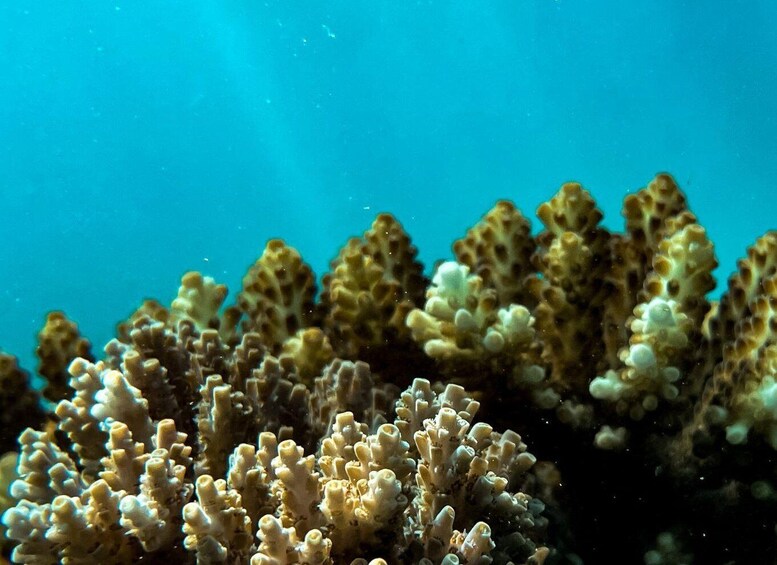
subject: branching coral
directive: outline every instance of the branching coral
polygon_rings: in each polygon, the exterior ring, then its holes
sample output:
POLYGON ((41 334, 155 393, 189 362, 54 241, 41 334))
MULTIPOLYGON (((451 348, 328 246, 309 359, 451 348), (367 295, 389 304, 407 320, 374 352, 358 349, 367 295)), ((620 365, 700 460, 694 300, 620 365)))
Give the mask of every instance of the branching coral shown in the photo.
POLYGON ((245 314, 244 330, 258 332, 262 337, 263 342, 272 352, 277 354, 285 340, 294 335, 299 330, 315 324, 316 316, 314 297, 316 292, 315 278, 310 267, 303 262, 298 252, 278 239, 269 241, 260 259, 249 270, 243 280, 243 289, 238 298, 239 309, 245 314))
POLYGON ((689 427, 689 433, 696 433, 703 437, 723 428, 729 444, 738 445, 746 443, 752 429, 761 440, 777 450, 777 330, 777 232, 768 232, 748 252, 748 258, 739 262, 739 272, 729 280, 729 290, 710 322, 710 331, 715 333, 713 343, 723 342, 722 355, 698 405, 693 423, 689 427), (731 336, 729 341, 723 341, 724 336, 731 336))
POLYGON ((603 346, 600 320, 607 293, 603 280, 611 265, 609 252, 610 234, 599 226, 602 216, 591 195, 577 183, 566 183, 550 201, 541 205, 537 213, 545 228, 538 236, 538 248, 532 258, 535 269, 528 277, 527 283, 536 305, 534 313, 542 346, 542 362, 550 368, 548 379, 556 391, 580 394, 584 389, 590 374, 600 362, 603 346), (580 355, 581 350, 587 352, 585 356, 580 355))
POLYGON ((364 236, 349 240, 323 277, 318 300, 315 275, 296 250, 273 239, 246 275, 234 304, 226 303, 227 287, 197 272, 186 273, 170 307, 149 299, 122 324, 96 361, 75 325, 58 312, 50 315, 39 339, 40 373, 49 382, 44 395, 56 404, 46 427, 36 394, 13 357, 0 354, 4 422, 18 437, 18 452, 3 460, 17 462, 3 518, 15 563, 91 563, 170 562, 278 564, 403 564, 572 563, 581 557, 597 562, 685 559, 689 553, 704 563, 777 558, 774 452, 777 440, 777 232, 768 232, 747 252, 719 302, 709 302, 716 262, 712 245, 671 176, 661 175, 624 201, 625 232, 608 231, 591 193, 571 182, 537 210, 542 230, 533 237, 528 219, 511 202, 501 201, 453 245, 454 260, 441 262, 428 281, 408 235, 393 216, 381 213, 364 236), (667 537, 659 532, 683 526, 685 553, 667 537), (733 535, 750 539, 754 548, 733 550, 724 540, 733 535))
POLYGON ((92 360, 90 342, 80 336, 76 324, 66 318, 64 313, 56 311, 48 314, 45 325, 38 334, 38 345, 36 349, 36 354, 40 361, 37 372, 47 381, 42 393, 49 401, 56 402, 67 397, 72 393, 67 384, 69 378, 67 368, 71 361, 78 357, 92 360))
POLYGON ((332 263, 332 271, 323 278, 324 289, 321 299, 324 316, 324 327, 331 336, 339 355, 349 357, 362 357, 372 348, 378 349, 388 344, 398 346, 409 336, 405 321, 406 314, 421 302, 425 287, 423 267, 416 259, 417 251, 397 220, 389 214, 381 214, 362 238, 352 238, 332 263))
MULTIPOLYGON (((497 434, 483 423, 468 430, 478 403, 463 401, 469 411, 463 419, 448 405, 460 405, 465 396, 458 386, 438 396, 421 380, 405 394, 423 389, 428 400, 422 403, 425 420, 414 418, 396 421, 413 438, 418 451, 412 451, 396 424, 382 424, 374 431, 355 420, 353 412, 340 412, 324 437, 317 455, 308 454, 291 439, 279 441, 271 431, 260 434, 258 450, 244 443, 231 450, 228 467, 214 468, 219 459, 208 452, 234 443, 234 433, 222 428, 236 421, 230 389, 218 376, 210 376, 204 386, 200 420, 213 428, 197 443, 209 466, 193 467, 192 448, 170 418, 151 424, 149 404, 119 371, 79 360, 73 363, 71 385, 77 391, 89 390, 76 381, 93 383, 92 403, 88 413, 105 442, 88 451, 77 434, 71 434, 74 449, 91 464, 82 468, 49 435, 29 429, 20 436, 19 478, 11 485, 11 496, 19 502, 4 515, 9 537, 19 543, 13 553, 16 562, 97 562, 130 563, 144 555, 161 557, 183 546, 198 563, 275 562, 284 554, 283 564, 318 554, 351 560, 367 554, 405 563, 417 552, 430 558, 451 552, 470 562, 490 562, 489 555, 540 562, 547 550, 535 546, 544 525, 543 504, 515 488, 534 462, 516 433, 497 434), (85 452, 105 453, 97 462, 88 458, 85 452), (433 521, 448 524, 430 534, 433 521), (259 539, 253 539, 258 524, 259 539)), ((353 383, 354 370, 361 372, 360 382, 369 382, 368 368, 338 362, 319 386, 327 392, 340 375, 353 383)))
POLYGON ((544 371, 537 363, 539 358, 535 340, 534 319, 528 309, 521 305, 512 304, 500 308, 495 289, 484 288, 484 282, 479 276, 469 274, 469 267, 453 262, 445 262, 439 266, 427 294, 427 300, 423 310, 415 309, 407 316, 407 325, 411 329, 413 338, 422 345, 426 354, 437 361, 448 377, 465 380, 476 388, 491 391, 499 387, 519 385, 533 387, 539 403, 552 408, 558 398, 554 394, 542 399, 544 371))
POLYGON ((18 366, 17 359, 13 356, 0 351, 0 428, 3 432, 0 436, 0 453, 14 450, 16 446, 15 438, 26 426, 39 426, 45 416, 39 405, 39 396, 32 388, 29 374, 18 366))
POLYGON ((531 257, 535 250, 536 244, 530 232, 530 223, 510 201, 500 201, 483 218, 477 225, 468 231, 466 237, 455 242, 453 248, 458 262, 468 266, 473 273, 479 276, 487 287, 495 289, 500 303, 507 304, 513 303, 526 304, 532 299, 525 286, 525 277, 532 272, 531 257))
POLYGON ((680 395, 679 380, 685 378, 685 394, 699 389, 691 383, 690 370, 693 366, 693 345, 701 342, 699 329, 710 307, 704 296, 715 287, 711 272, 717 265, 711 243, 707 240, 704 230, 696 224, 690 224, 663 240, 653 258, 653 269, 646 278, 643 293, 645 297, 634 309, 634 316, 630 324, 631 335, 628 349, 623 349, 619 357, 625 366, 621 371, 608 370, 604 377, 598 377, 591 382, 590 391, 595 398, 614 401, 621 412, 628 412, 632 418, 641 419, 647 411, 655 410, 659 400, 675 401, 680 395))

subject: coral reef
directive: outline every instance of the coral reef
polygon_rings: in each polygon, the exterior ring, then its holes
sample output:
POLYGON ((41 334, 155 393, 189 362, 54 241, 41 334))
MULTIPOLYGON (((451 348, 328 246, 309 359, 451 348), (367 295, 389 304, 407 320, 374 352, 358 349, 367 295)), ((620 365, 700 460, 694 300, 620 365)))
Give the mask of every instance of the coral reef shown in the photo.
POLYGON ((45 398, 52 402, 56 402, 70 396, 73 391, 68 387, 69 376, 67 372, 67 367, 72 360, 78 357, 92 360, 91 345, 89 341, 81 337, 76 324, 67 318, 63 312, 55 311, 48 314, 44 326, 39 333, 36 354, 39 359, 38 373, 47 381, 42 391, 45 398))
MULTIPOLYGON (((3 513, 17 503, 10 495, 10 486, 18 477, 16 470, 18 459, 18 454, 14 452, 7 452, 0 457, 0 513, 3 513)), ((11 543, 6 536, 6 529, 4 525, 0 524, 0 546, 4 555, 8 553, 11 543)), ((6 562, 0 559, 0 563, 6 562)))
POLYGON ((13 357, 0 355, 4 424, 19 444, 6 443, 2 479, 10 486, 2 519, 14 563, 85 563, 145 562, 267 564, 441 564, 626 562, 667 563, 763 563, 777 560, 775 458, 777 447, 777 232, 768 232, 746 253, 719 301, 709 301, 716 261, 712 245, 671 176, 662 174, 624 201, 625 232, 607 231, 591 193, 571 182, 537 210, 541 230, 533 236, 530 221, 511 202, 501 201, 453 245, 453 256, 439 263, 428 280, 410 239, 394 216, 381 213, 366 233, 347 242, 322 278, 320 297, 315 275, 296 250, 274 239, 247 272, 234 304, 226 304, 227 288, 204 274, 187 272, 170 307, 149 299, 117 327, 116 336, 95 357, 73 323, 57 312, 50 314, 38 340, 45 396, 54 405, 44 425, 44 408, 13 357))
POLYGON ((15 437, 27 427, 36 427, 40 425, 44 417, 44 410, 40 407, 39 396, 32 386, 29 373, 19 367, 16 357, 0 351, 0 428, 2 432, 0 436, 0 454, 14 449, 16 444, 15 437))

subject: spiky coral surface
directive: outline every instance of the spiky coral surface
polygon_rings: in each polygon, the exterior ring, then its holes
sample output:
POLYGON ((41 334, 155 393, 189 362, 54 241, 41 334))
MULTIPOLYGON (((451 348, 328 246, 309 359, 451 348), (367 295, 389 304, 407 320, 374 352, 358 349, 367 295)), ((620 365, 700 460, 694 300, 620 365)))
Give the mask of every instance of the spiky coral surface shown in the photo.
MULTIPOLYGON (((46 397, 56 402, 49 426, 20 433, 17 472, 4 516, 16 563, 127 563, 139 560, 211 563, 546 563, 656 560, 669 553, 655 538, 668 530, 685 558, 705 563, 775 559, 774 451, 777 446, 777 231, 764 234, 741 262, 719 304, 707 301, 716 264, 713 248, 672 178, 661 174, 625 201, 626 232, 608 232, 589 192, 570 182, 537 211, 543 229, 534 238, 527 218, 510 202, 500 202, 454 246, 454 255, 426 279, 409 237, 395 218, 382 213, 364 236, 350 240, 333 262, 316 302, 316 278, 297 251, 274 239, 249 270, 235 304, 224 307, 226 287, 199 273, 187 273, 170 308, 148 300, 123 324, 98 361, 90 358, 88 344, 61 313, 51 315, 41 335, 41 372, 50 382, 46 397), (725 540, 743 536, 748 543, 734 547, 725 540)), ((11 398, 35 398, 15 364, 7 372, 11 398)))

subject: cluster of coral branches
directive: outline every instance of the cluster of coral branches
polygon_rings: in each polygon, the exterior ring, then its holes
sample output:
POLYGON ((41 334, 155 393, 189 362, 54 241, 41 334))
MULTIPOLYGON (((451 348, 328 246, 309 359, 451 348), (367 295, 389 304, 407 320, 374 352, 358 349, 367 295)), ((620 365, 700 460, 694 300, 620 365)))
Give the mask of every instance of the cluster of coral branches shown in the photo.
POLYGON ((624 201, 625 232, 608 232, 590 193, 569 182, 537 212, 543 229, 534 237, 529 220, 510 202, 501 201, 452 246, 454 254, 427 279, 408 235, 392 216, 381 213, 366 234, 345 244, 318 288, 315 275, 295 249, 273 239, 248 271, 234 303, 225 307, 227 288, 196 272, 184 275, 177 298, 167 307, 149 299, 118 330, 99 355, 62 313, 51 313, 38 339, 39 374, 45 381, 42 402, 12 355, 0 354, 0 418, 19 440, 3 437, 0 471, 7 494, 0 502, 11 561, 30 564, 168 562, 279 564, 406 563, 440 564, 625 562, 672 563, 766 562, 775 557, 777 514, 774 459, 777 446, 777 232, 766 233, 748 251, 718 302, 708 300, 717 264, 712 245, 671 176, 661 175, 624 201))

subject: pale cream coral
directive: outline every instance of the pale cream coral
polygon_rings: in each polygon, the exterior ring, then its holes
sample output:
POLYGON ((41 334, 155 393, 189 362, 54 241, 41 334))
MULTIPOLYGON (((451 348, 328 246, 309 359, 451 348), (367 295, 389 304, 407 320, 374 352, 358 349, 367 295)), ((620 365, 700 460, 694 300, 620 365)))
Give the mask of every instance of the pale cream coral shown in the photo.
POLYGON ((272 461, 272 467, 277 480, 272 489, 273 493, 279 501, 279 517, 286 526, 294 525, 299 534, 304 534, 320 525, 321 517, 317 508, 321 498, 318 482, 319 474, 315 469, 315 459, 313 455, 304 456, 304 450, 296 445, 293 440, 285 440, 278 445, 278 454, 272 461))
MULTIPOLYGON (((138 539, 145 551, 155 551, 163 548, 177 538, 181 525, 181 513, 183 506, 193 494, 193 486, 186 478, 193 461, 189 455, 192 448, 184 444, 186 435, 176 431, 173 421, 168 419, 159 422, 154 440, 156 449, 145 458, 144 468, 138 479, 139 491, 137 495, 128 494, 122 498, 119 507, 122 516, 119 523, 138 539)), ((127 490, 131 493, 135 491, 134 484, 127 490)))
POLYGON ((471 275, 467 266, 447 261, 439 266, 427 294, 427 300, 423 310, 415 309, 407 316, 407 324, 413 334, 413 338, 423 346, 427 355, 436 359, 447 361, 474 359, 509 350, 511 355, 518 356, 521 347, 530 343, 534 336, 533 319, 525 307, 518 305, 510 305, 504 308, 498 308, 495 290, 484 289, 482 279, 476 275, 471 275))
POLYGON ((235 490, 229 489, 223 479, 215 480, 208 474, 197 477, 196 484, 197 501, 186 504, 183 508, 183 532, 186 536, 184 540, 184 546, 191 551, 196 551, 198 564, 233 562, 247 559, 252 543, 252 528, 249 517, 241 504, 241 497, 235 490))
MULTIPOLYGON (((22 476, 12 486, 12 495, 25 498, 6 514, 10 538, 24 542, 17 547, 16 561, 35 562, 34 555, 75 563, 97 554, 104 562, 131 563, 140 553, 152 554, 180 543, 195 554, 198 563, 236 562, 271 563, 323 563, 357 559, 365 548, 381 547, 389 539, 384 559, 391 563, 400 557, 404 543, 425 545, 428 527, 444 504, 457 509, 460 524, 448 532, 443 546, 462 560, 485 563, 507 533, 505 527, 529 533, 541 525, 540 506, 523 493, 510 490, 535 462, 516 433, 496 434, 487 424, 470 425, 479 405, 459 385, 449 385, 438 395, 427 381, 418 381, 402 396, 395 425, 384 423, 373 432, 349 412, 338 414, 317 455, 308 454, 292 440, 280 441, 271 433, 261 433, 258 448, 240 444, 229 457, 224 480, 201 472, 193 486, 191 450, 171 419, 162 420, 149 432, 148 406, 119 371, 79 361, 72 372, 94 385, 92 410, 106 434, 105 455, 99 460, 99 479, 90 483, 48 436, 29 431, 25 436, 19 468, 22 476), (105 541, 100 553, 88 553, 97 539, 105 541), (254 545, 252 533, 259 524, 259 545, 254 545), (494 518, 494 524, 473 519, 477 516, 494 518), (84 543, 67 543, 75 535, 84 543), (414 438, 413 449, 403 434, 414 438)), ((203 418, 212 434, 229 435, 217 424, 233 407, 230 389, 217 374, 209 376, 204 385, 203 418)), ((367 367, 341 366, 332 374, 354 377, 367 367)), ((521 547, 536 551, 533 541, 522 537, 521 547)))
POLYGON ((94 476, 99 468, 100 459, 106 455, 105 442, 107 438, 106 431, 101 428, 99 419, 92 414, 92 409, 96 404, 95 395, 102 387, 101 374, 107 370, 102 362, 94 364, 80 358, 73 361, 68 369, 72 376, 69 384, 75 391, 71 399, 61 400, 54 411, 60 420, 59 429, 67 435, 86 473, 94 476))
POLYGON ((715 286, 711 273, 717 265, 711 243, 707 239, 704 230, 696 224, 689 224, 660 242, 653 260, 653 269, 645 280, 645 300, 634 307, 634 316, 630 324, 631 335, 628 348, 621 351, 619 356, 624 366, 621 370, 608 370, 604 376, 593 379, 590 385, 590 393, 596 398, 614 402, 618 412, 640 420, 646 413, 656 409, 661 401, 672 401, 682 394, 678 386, 680 380, 687 377, 693 363, 688 363, 689 349, 693 337, 699 333, 701 325, 709 308, 704 295, 715 286))
POLYGON ((438 394, 433 390, 429 380, 417 378, 412 382, 411 386, 402 393, 396 403, 396 417, 395 424, 401 433, 402 439, 415 449, 414 433, 423 428, 424 421, 430 418, 434 418, 441 408, 446 407, 453 409, 459 418, 471 423, 481 404, 469 395, 461 385, 450 384, 446 386, 442 393, 438 394))
POLYGON ((173 301, 170 308, 169 323, 175 328, 180 321, 186 320, 193 323, 199 331, 209 328, 218 327, 218 312, 227 294, 227 289, 225 285, 219 284, 211 277, 204 276, 200 273, 192 271, 185 274, 182 278, 177 297, 173 301))
POLYGON ((332 547, 332 542, 316 529, 308 531, 303 540, 299 540, 294 528, 284 528, 279 520, 271 515, 265 515, 259 522, 259 529, 257 536, 260 541, 257 553, 253 555, 250 561, 251 565, 283 565, 299 563, 310 565, 323 565, 331 563, 330 554, 332 547))
POLYGON ((197 464, 198 474, 210 474, 214 476, 223 476, 226 469, 228 456, 232 449, 233 423, 233 414, 232 387, 224 382, 220 375, 211 375, 200 389, 202 400, 199 405, 198 427, 200 446, 200 457, 197 464))
POLYGON ((148 402, 137 388, 131 386, 121 371, 108 370, 101 372, 100 377, 103 386, 95 392, 94 397, 95 402, 90 411, 92 417, 96 418, 105 432, 109 431, 114 422, 120 422, 126 425, 133 438, 143 444, 148 452, 153 449, 152 440, 155 429, 150 417, 148 409, 148 402))

